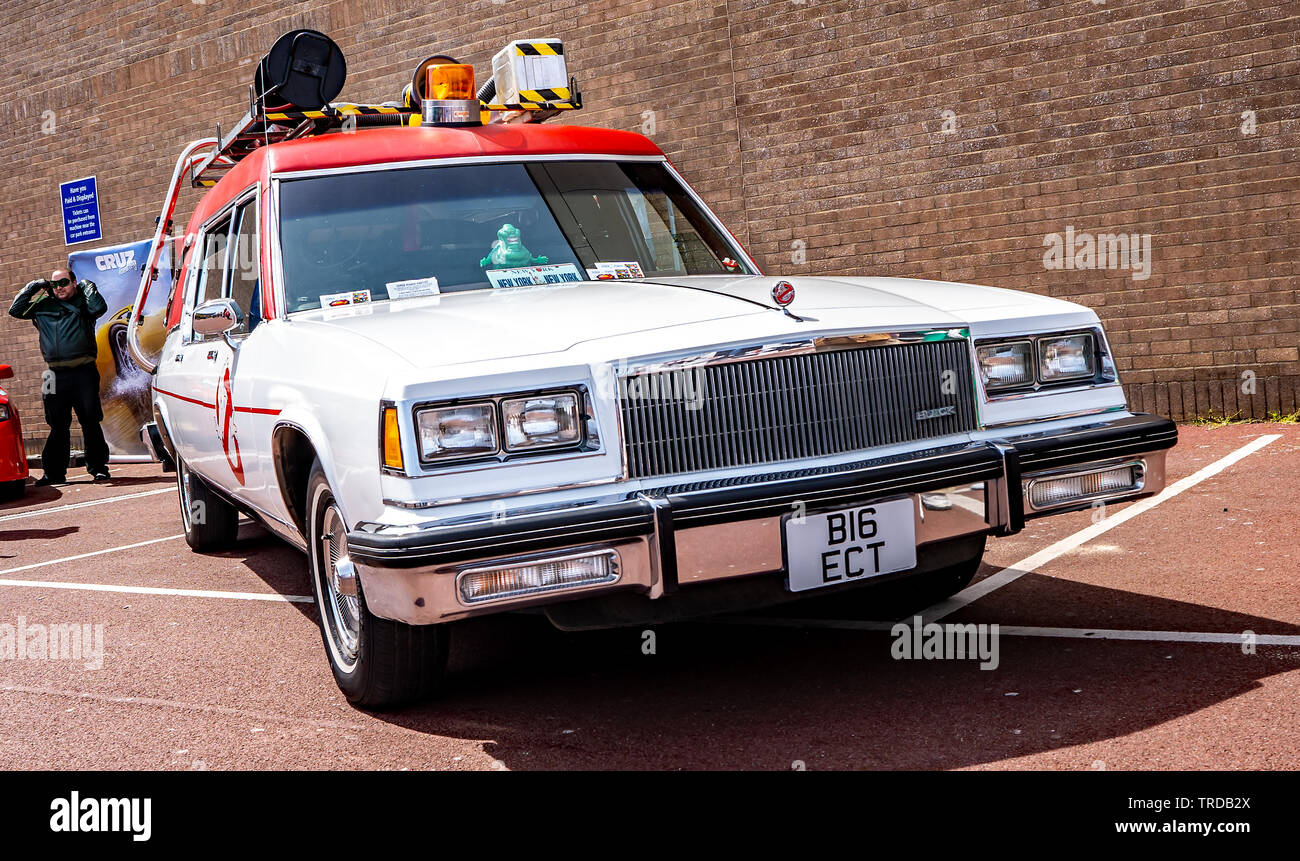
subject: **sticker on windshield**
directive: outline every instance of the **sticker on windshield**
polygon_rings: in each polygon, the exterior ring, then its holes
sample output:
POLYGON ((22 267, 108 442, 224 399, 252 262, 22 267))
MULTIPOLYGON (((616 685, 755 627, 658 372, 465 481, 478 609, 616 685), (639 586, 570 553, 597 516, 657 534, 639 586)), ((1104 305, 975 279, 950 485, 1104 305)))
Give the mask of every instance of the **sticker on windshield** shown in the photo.
POLYGON ((371 302, 371 292, 368 288, 364 290, 352 291, 339 293, 325 294, 320 295, 321 308, 332 308, 367 303, 371 302))
POLYGON ((592 268, 586 270, 589 280, 618 280, 644 278, 644 273, 638 261, 624 261, 622 262, 596 262, 592 268))
POLYGON ((581 281, 581 276, 575 264, 565 263, 522 267, 486 270, 487 277, 494 288, 527 286, 581 281))
POLYGON ((439 295, 440 291, 437 277, 427 277, 418 279, 413 279, 386 283, 386 287, 389 299, 394 300, 432 296, 439 295))

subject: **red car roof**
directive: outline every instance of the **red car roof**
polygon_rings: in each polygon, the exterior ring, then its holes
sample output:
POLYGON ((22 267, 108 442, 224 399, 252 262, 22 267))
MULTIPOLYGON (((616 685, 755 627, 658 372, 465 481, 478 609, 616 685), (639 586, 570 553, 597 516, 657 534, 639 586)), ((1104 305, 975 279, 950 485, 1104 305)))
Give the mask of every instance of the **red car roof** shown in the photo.
POLYGON ((662 151, 645 136, 625 131, 574 126, 530 124, 520 125, 493 125, 463 128, 441 127, 398 127, 367 130, 353 134, 334 134, 282 143, 269 148, 266 157, 271 173, 444 158, 546 154, 605 154, 639 156, 662 156, 662 151))
POLYGON ((248 154, 205 195, 194 211, 191 224, 201 223, 259 178, 275 173, 447 158, 486 156, 573 154, 605 154, 635 156, 663 156, 662 151, 646 137, 632 132, 589 127, 533 124, 496 124, 476 127, 391 127, 360 130, 352 134, 338 133, 280 143, 248 154))

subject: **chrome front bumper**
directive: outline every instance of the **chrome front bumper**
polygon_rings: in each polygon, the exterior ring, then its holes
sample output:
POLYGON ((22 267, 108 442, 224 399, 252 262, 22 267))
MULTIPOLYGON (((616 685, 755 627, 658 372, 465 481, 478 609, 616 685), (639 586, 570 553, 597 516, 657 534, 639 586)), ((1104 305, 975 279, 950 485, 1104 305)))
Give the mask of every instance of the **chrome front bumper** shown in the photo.
POLYGON ((417 625, 523 608, 633 592, 645 601, 670 603, 719 587, 757 579, 781 584, 785 568, 783 519, 793 515, 844 508, 892 498, 910 498, 914 511, 918 552, 970 536, 1014 534, 1031 517, 1156 493, 1163 489, 1165 453, 1178 439, 1174 423, 1150 416, 1130 416, 1059 432, 1030 434, 831 467, 773 472, 731 480, 667 486, 629 498, 609 496, 561 507, 524 509, 503 515, 449 522, 416 531, 397 532, 353 530, 347 539, 371 613, 417 625), (467 602, 456 585, 462 572, 487 565, 548 560, 590 550, 615 550, 619 577, 613 582, 479 602, 467 602), (1135 488, 1048 510, 1035 510, 1026 497, 1033 480, 1113 465, 1140 463, 1141 483, 1135 488))

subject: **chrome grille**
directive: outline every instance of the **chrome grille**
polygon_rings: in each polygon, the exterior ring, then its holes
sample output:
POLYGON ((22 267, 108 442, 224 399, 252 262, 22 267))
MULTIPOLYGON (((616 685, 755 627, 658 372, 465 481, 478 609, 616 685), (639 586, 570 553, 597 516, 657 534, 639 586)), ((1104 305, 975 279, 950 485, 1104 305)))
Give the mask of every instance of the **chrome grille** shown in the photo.
POLYGON ((625 375, 620 381, 620 404, 628 477, 643 478, 819 457, 932 438, 975 429, 976 421, 968 346, 964 340, 953 339, 781 356, 625 375))

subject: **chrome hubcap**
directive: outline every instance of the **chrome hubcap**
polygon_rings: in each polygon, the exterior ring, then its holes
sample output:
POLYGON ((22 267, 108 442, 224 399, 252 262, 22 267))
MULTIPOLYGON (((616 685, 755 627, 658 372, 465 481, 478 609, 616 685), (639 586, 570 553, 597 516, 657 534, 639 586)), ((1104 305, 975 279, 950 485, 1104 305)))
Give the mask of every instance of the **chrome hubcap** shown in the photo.
POLYGON ((188 531, 191 525, 191 507, 190 474, 182 462, 178 461, 176 465, 177 469, 177 476, 178 492, 182 513, 183 526, 188 531))
POLYGON ((336 506, 332 504, 325 511, 320 542, 320 568, 318 577, 324 589, 325 623, 337 650, 340 662, 350 669, 356 662, 359 647, 360 627, 360 600, 357 593, 355 566, 351 563, 348 553, 344 524, 336 506))

